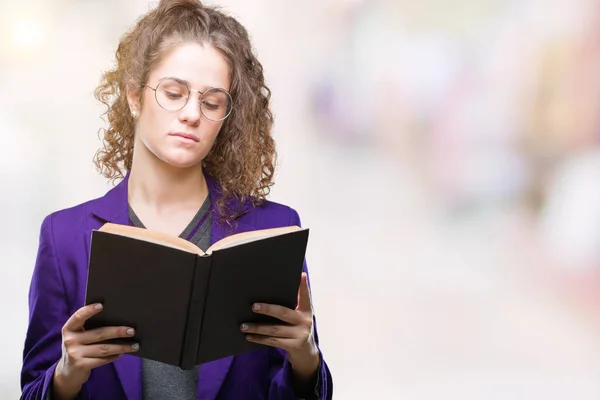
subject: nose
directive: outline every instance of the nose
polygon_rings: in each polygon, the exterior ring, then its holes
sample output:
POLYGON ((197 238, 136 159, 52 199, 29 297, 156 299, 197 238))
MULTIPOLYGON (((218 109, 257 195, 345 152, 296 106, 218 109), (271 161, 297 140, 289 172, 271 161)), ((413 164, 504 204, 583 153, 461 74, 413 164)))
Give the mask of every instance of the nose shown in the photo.
POLYGON ((201 116, 200 105, 199 100, 197 96, 191 95, 186 105, 180 110, 179 114, 179 118, 180 122, 185 123, 192 126, 198 126, 200 122, 201 116))

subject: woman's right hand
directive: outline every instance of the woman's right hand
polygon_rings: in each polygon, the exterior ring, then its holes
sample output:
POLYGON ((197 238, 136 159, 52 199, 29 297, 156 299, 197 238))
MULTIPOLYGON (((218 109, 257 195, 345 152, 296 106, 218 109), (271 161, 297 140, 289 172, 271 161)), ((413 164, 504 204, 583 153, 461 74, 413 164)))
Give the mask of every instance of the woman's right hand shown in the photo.
POLYGON ((102 304, 90 304, 79 309, 71 316, 62 328, 62 356, 56 367, 53 384, 53 398, 62 399, 71 399, 76 397, 82 386, 89 378, 92 369, 116 361, 122 354, 138 351, 139 344, 119 344, 97 343, 111 339, 132 337, 134 333, 133 328, 125 327, 104 327, 86 331, 83 329, 85 321, 102 311, 102 304))

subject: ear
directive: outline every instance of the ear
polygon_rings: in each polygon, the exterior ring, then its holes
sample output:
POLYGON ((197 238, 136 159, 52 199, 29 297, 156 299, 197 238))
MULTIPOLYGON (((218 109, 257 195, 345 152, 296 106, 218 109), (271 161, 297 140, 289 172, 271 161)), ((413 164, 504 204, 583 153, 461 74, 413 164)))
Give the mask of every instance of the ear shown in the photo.
POLYGON ((135 118, 139 117, 140 105, 140 97, 141 93, 139 88, 134 89, 130 84, 127 90, 127 99, 131 115, 135 118))

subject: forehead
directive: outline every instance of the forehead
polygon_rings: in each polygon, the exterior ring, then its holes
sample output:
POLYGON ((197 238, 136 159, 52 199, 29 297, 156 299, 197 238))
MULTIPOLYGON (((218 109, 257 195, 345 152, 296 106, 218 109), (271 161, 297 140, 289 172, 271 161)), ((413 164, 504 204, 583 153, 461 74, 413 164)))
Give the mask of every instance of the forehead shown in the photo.
POLYGON ((212 87, 229 90, 230 86, 230 76, 228 64, 220 52, 210 45, 189 42, 178 45, 165 55, 161 61, 151 72, 148 79, 150 84, 154 85, 161 79, 167 77, 174 77, 187 81, 191 88, 202 90, 212 87))

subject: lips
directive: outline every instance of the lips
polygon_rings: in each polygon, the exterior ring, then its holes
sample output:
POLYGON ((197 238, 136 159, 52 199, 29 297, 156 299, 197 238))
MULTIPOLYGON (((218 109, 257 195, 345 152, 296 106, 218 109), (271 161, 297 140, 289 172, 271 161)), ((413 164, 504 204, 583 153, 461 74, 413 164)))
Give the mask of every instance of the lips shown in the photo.
POLYGON ((199 138, 195 135, 194 134, 179 132, 174 133, 168 134, 171 136, 175 136, 190 140, 195 142, 199 142, 199 138))

